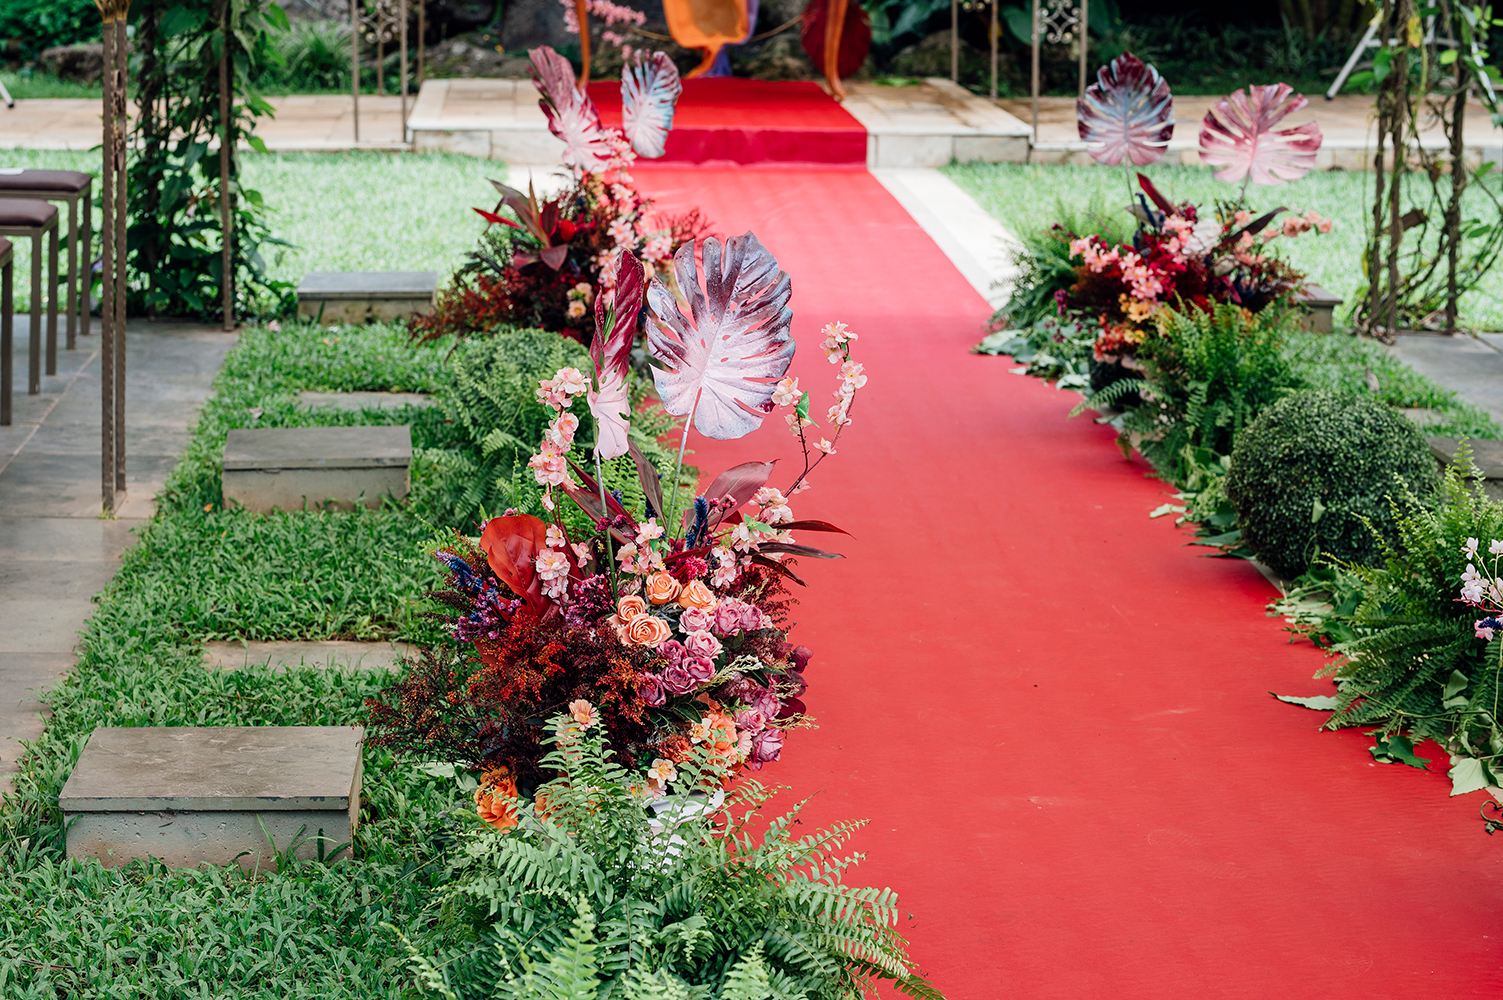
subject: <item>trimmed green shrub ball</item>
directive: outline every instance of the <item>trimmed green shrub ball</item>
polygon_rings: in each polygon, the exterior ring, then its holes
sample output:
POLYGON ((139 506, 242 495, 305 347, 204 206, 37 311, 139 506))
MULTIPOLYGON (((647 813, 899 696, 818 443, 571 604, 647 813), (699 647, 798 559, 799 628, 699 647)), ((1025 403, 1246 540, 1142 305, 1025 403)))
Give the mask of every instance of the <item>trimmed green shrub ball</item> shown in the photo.
POLYGON ((1226 491, 1238 514, 1242 535, 1256 556, 1281 577, 1291 580, 1306 571, 1318 554, 1370 565, 1382 555, 1374 529, 1390 541, 1395 537, 1388 497, 1402 491, 1395 476, 1420 498, 1427 498, 1439 487, 1438 467, 1417 427, 1404 416, 1372 397, 1309 389, 1289 396, 1264 411, 1240 436, 1235 444, 1226 481, 1226 491))

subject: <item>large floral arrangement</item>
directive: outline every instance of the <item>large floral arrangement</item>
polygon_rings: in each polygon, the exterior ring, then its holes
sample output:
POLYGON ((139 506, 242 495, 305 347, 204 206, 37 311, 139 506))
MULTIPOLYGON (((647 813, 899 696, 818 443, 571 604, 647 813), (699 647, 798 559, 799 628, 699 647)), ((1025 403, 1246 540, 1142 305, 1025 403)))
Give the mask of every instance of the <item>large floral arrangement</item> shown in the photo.
POLYGON ((606 290, 595 297, 591 373, 567 367, 539 384, 538 399, 554 415, 529 466, 541 491, 545 518, 510 511, 486 522, 478 539, 460 537, 438 554, 451 571, 447 588, 435 596, 455 612, 446 619, 454 645, 428 652, 403 682, 368 703, 373 743, 447 758, 483 773, 476 802, 498 824, 511 822, 509 802, 548 779, 542 761, 545 720, 567 710, 573 722, 554 736, 567 744, 573 727, 601 726, 646 795, 665 793, 694 747, 709 747, 732 768, 757 768, 780 757, 788 732, 807 721, 803 697, 811 651, 789 640, 789 584, 802 584, 789 557, 834 557, 795 540, 794 532, 839 532, 825 521, 798 519, 791 504, 850 423, 852 402, 867 377, 850 353, 857 336, 837 322, 826 327, 822 348, 838 373, 827 438, 809 416, 810 396, 786 373, 793 357, 789 278, 751 233, 727 241, 703 240, 703 277, 690 244, 674 257, 675 289, 686 298, 687 313, 658 276, 646 287, 647 344, 660 366, 651 369, 664 409, 685 420, 676 466, 659 470, 631 443, 625 388, 637 318, 644 299, 645 268, 631 252, 619 254, 606 290), (697 497, 679 479, 690 427, 713 439, 739 439, 780 406, 803 454, 802 470, 782 489, 769 485, 774 462, 750 462, 728 469, 697 497), (636 490, 606 489, 624 463, 635 467, 636 490), (575 459, 583 432, 593 427, 593 470, 575 459))
POLYGON ((413 320, 414 335, 424 341, 489 329, 502 322, 557 331, 589 344, 596 330, 592 302, 614 273, 613 263, 622 252, 634 253, 651 275, 669 266, 674 251, 702 235, 707 226, 697 210, 678 215, 663 214, 635 185, 630 170, 638 156, 662 156, 681 84, 674 64, 661 53, 639 54, 623 68, 624 119, 622 128, 605 128, 591 99, 577 88, 568 61, 549 47, 530 51, 532 75, 551 131, 564 143, 562 157, 571 170, 570 181, 555 196, 541 200, 531 186, 526 193, 498 181, 491 182, 502 197, 492 210, 473 209, 490 223, 481 244, 438 297, 434 313, 413 320))
POLYGON ((1144 193, 1137 209, 1141 224, 1131 244, 1111 245, 1099 236, 1066 234, 1075 282, 1055 293, 1060 313, 1078 313, 1097 319, 1101 328, 1093 350, 1097 361, 1113 362, 1131 358, 1140 344, 1154 332, 1156 317, 1167 307, 1208 311, 1217 303, 1231 303, 1256 313, 1303 286, 1303 276, 1275 253, 1269 242, 1277 238, 1294 238, 1306 232, 1328 233, 1332 223, 1314 211, 1286 214, 1283 207, 1255 218, 1244 208, 1222 205, 1209 214, 1188 201, 1175 206, 1144 175, 1137 176, 1144 193), (1282 214, 1279 225, 1270 225, 1282 214))

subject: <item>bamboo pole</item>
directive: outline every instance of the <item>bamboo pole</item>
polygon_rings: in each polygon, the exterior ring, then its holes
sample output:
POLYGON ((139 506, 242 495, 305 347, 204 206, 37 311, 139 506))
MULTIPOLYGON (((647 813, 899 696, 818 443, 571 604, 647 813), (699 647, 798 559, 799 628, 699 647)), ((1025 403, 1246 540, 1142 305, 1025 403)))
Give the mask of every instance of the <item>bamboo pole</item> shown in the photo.
POLYGON ((591 57, 591 45, 588 18, 587 0, 575 0, 575 11, 579 32, 581 51, 581 72, 577 87, 583 93, 590 79, 591 57))
POLYGON ((219 88, 221 131, 219 156, 220 178, 220 202, 222 257, 221 264, 222 318, 223 330, 228 331, 234 330, 233 285, 233 223, 230 198, 231 108, 229 57, 232 32, 231 0, 221 0, 222 40, 219 68, 219 88))
POLYGON ((418 0, 417 76, 417 81, 420 88, 425 81, 425 66, 426 10, 427 0, 418 0))
POLYGON ((1088 52, 1089 38, 1088 34, 1089 6, 1089 0, 1079 0, 1080 7, 1079 24, 1079 96, 1083 97, 1087 85, 1088 75, 1088 52))
MULTIPOLYGON (((1382 257, 1383 210, 1385 190, 1385 146, 1392 102, 1393 81, 1387 81, 1379 87, 1377 98, 1376 150, 1374 156, 1374 170, 1375 184, 1372 217, 1372 241, 1368 248, 1368 290, 1367 327, 1369 333, 1377 332, 1380 322, 1382 281, 1381 277, 1382 257)), ((1391 36, 1392 18, 1392 0, 1381 0, 1381 42, 1386 50, 1391 36)))
POLYGON ((127 115, 128 83, 128 38, 126 16, 130 0, 118 0, 120 14, 115 24, 116 36, 115 52, 119 77, 113 95, 115 107, 116 212, 114 237, 116 241, 115 296, 115 363, 114 367, 115 489, 118 494, 126 491, 126 373, 127 359, 126 328, 127 272, 127 229, 128 207, 126 157, 128 120, 127 115))
MULTIPOLYGON (((1388 193, 1389 203, 1389 254, 1388 261, 1389 283, 1387 299, 1387 327, 1390 337, 1398 334, 1399 259, 1404 230, 1400 211, 1401 205, 1402 183, 1406 155, 1405 130, 1408 102, 1408 65, 1407 38, 1401 35, 1400 44, 1394 47, 1393 63, 1390 75, 1394 82, 1394 102, 1391 108, 1390 130, 1390 145, 1393 151, 1392 170, 1388 193)), ((1397 0, 1394 24, 1402 33, 1407 25, 1411 0, 1397 0)))

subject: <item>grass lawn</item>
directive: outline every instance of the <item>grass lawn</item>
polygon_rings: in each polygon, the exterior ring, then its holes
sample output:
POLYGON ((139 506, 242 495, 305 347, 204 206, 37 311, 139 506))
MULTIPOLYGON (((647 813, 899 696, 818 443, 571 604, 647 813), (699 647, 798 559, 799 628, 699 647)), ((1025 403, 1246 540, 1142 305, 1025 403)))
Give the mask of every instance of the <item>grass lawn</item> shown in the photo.
POLYGON ((217 456, 228 428, 326 423, 412 423, 417 448, 446 444, 453 435, 442 409, 313 414, 294 405, 300 388, 444 391, 447 381, 442 363, 447 347, 411 348, 402 329, 384 326, 328 331, 290 325, 281 333, 249 328, 223 367, 184 457, 173 472, 155 516, 99 601, 82 643, 78 666, 47 700, 54 717, 17 776, 15 797, 0 809, 0 997, 196 995, 207 982, 223 997, 396 997, 405 994, 405 957, 396 936, 382 924, 408 929, 427 900, 433 861, 463 820, 447 810, 459 799, 453 783, 430 777, 380 751, 367 750, 364 806, 355 862, 329 866, 312 863, 269 877, 246 879, 234 869, 179 872, 141 863, 113 872, 92 863, 64 865, 57 795, 89 732, 98 726, 245 725, 345 725, 362 718, 362 701, 392 679, 382 672, 205 670, 200 662, 203 641, 215 638, 431 638, 430 626, 413 616, 423 591, 439 581, 438 564, 423 551, 434 529, 422 519, 422 469, 414 471, 415 504, 381 511, 252 514, 220 508, 217 456))
MULTIPOLYGON (((1331 234, 1308 234, 1293 240, 1279 240, 1281 253, 1315 282, 1346 299, 1348 310, 1365 284, 1362 263, 1374 183, 1372 174, 1315 170, 1302 179, 1274 188, 1251 187, 1249 194, 1255 210, 1283 205, 1302 211, 1313 209, 1336 222, 1331 234)), ((1102 212, 1114 212, 1128 201, 1127 175, 1122 169, 1098 167, 967 163, 945 167, 945 173, 1016 234, 1045 229, 1067 214, 1076 214, 1093 204, 1102 212)), ((1211 207, 1217 199, 1235 199, 1239 187, 1217 182, 1208 168, 1157 165, 1143 170, 1170 199, 1211 207)), ((1480 286, 1462 300, 1463 322, 1485 330, 1503 330, 1503 273, 1487 274, 1480 286)))
MULTIPOLYGON (((296 283, 311 270, 435 270, 443 283, 475 244, 486 224, 470 207, 492 208, 498 198, 487 178, 505 179, 504 164, 452 154, 398 155, 371 152, 245 154, 243 161, 245 186, 260 192, 269 210, 273 234, 294 244, 292 248, 265 248, 271 276, 296 283)), ((81 170, 99 174, 100 164, 98 153, 30 150, 0 150, 0 167, 81 170)), ((29 274, 29 245, 16 244, 16 274, 29 274)), ((24 281, 17 293, 17 311, 28 309, 24 281)))

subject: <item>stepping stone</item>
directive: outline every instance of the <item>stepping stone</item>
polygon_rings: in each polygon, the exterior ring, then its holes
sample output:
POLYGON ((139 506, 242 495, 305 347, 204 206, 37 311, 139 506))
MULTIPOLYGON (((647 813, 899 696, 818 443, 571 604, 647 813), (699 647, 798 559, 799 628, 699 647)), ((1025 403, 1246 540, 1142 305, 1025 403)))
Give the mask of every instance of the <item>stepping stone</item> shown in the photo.
POLYGON ((353 510, 357 502, 375 510, 387 494, 401 501, 409 493, 409 467, 413 451, 409 426, 387 426, 235 429, 228 432, 223 459, 223 501, 227 507, 233 503, 257 512, 303 510, 332 501, 338 509, 353 510))
POLYGON ((1309 284, 1294 294, 1296 301, 1308 309, 1309 313, 1301 319, 1301 324, 1307 331, 1318 333, 1331 333, 1334 329, 1334 313, 1336 308, 1344 304, 1344 300, 1318 285, 1309 284))
POLYGON ((310 642, 278 641, 261 641, 249 642, 229 641, 206 643, 204 664, 211 669, 238 669, 250 665, 270 665, 274 670, 284 671, 290 668, 309 667, 322 670, 395 670, 399 659, 418 655, 417 647, 404 643, 337 641, 310 642))
POLYGON ((364 729, 358 727, 143 727, 95 729, 58 799, 66 824, 66 849, 68 858, 94 858, 111 869, 150 855, 173 867, 222 866, 236 861, 245 870, 275 868, 277 851, 315 860, 322 844, 325 859, 352 857, 348 846, 358 825, 364 729))
POLYGON ((331 392, 303 391, 298 394, 299 405, 310 408, 328 407, 340 410, 380 409, 387 410, 410 406, 426 408, 437 405, 430 395, 422 393, 377 392, 369 391, 331 392))
MULTIPOLYGON (((1479 439, 1468 439, 1472 451, 1471 463, 1481 470, 1484 490, 1492 499, 1503 502, 1503 441, 1479 439)), ((1429 437, 1428 441, 1432 453, 1443 468, 1454 464, 1454 457, 1461 443, 1460 439, 1445 437, 1429 437)))
POLYGON ((1398 412, 1404 415, 1421 428, 1426 428, 1446 423, 1450 417, 1440 411, 1427 408, 1398 408, 1398 412))
POLYGON ((328 325, 404 319, 414 314, 429 314, 433 308, 439 273, 431 271, 392 271, 388 272, 309 272, 298 288, 298 316, 328 325))

